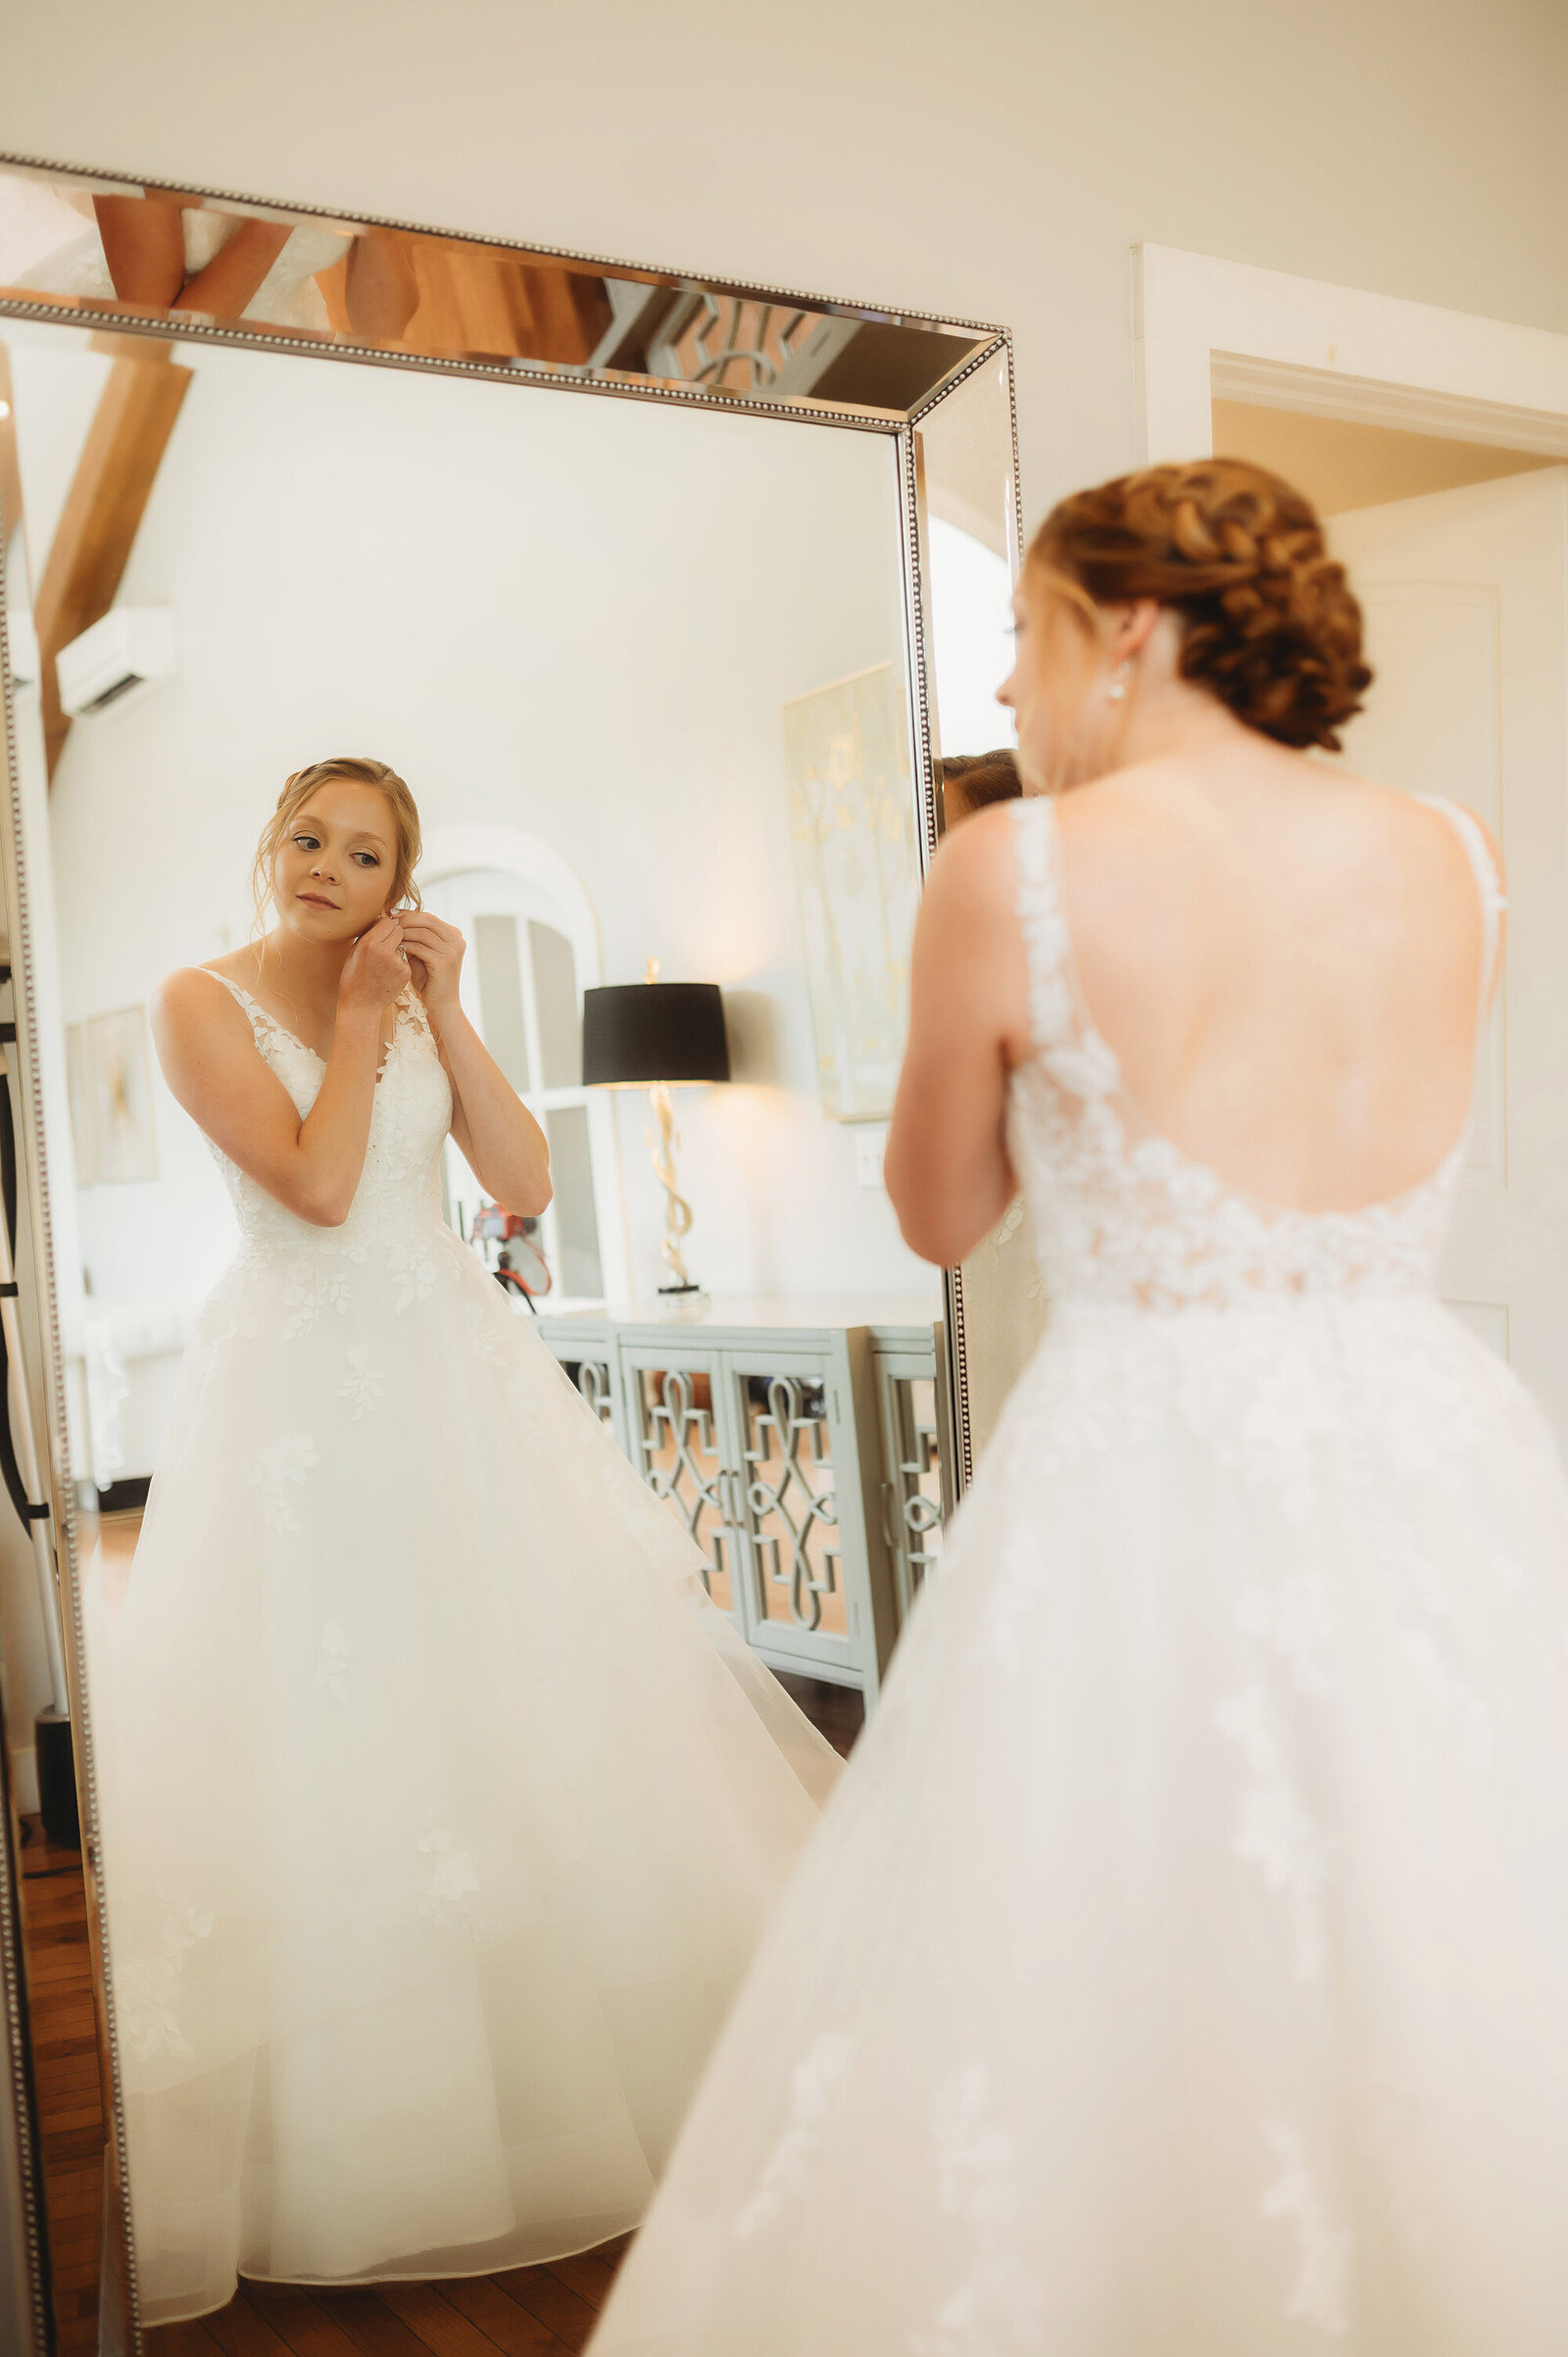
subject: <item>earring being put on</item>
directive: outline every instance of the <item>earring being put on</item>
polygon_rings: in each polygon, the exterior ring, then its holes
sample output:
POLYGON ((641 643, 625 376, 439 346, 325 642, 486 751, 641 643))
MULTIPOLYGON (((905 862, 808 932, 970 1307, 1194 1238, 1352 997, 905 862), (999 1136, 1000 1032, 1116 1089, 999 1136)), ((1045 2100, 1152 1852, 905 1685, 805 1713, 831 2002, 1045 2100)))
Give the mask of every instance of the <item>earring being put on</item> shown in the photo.
POLYGON ((1125 659, 1119 665, 1105 689, 1106 699, 1112 701, 1119 701, 1125 699, 1130 665, 1125 659))

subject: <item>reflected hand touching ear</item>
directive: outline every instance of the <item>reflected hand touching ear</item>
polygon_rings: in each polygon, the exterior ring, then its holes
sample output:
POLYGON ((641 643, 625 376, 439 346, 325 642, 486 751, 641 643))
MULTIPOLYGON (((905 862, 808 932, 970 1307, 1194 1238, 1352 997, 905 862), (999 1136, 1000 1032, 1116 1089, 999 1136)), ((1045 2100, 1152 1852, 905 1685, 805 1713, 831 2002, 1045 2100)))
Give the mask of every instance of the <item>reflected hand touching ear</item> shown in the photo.
POLYGON ((398 912, 402 942, 408 954, 408 974, 429 1013, 457 1007, 462 963, 466 945, 463 934, 454 926, 419 908, 398 912))
POLYGON ((411 966, 403 955, 401 919, 392 913, 381 918, 359 938, 344 965, 338 988, 339 1007, 365 1007, 378 1013, 401 996, 411 977, 411 966))

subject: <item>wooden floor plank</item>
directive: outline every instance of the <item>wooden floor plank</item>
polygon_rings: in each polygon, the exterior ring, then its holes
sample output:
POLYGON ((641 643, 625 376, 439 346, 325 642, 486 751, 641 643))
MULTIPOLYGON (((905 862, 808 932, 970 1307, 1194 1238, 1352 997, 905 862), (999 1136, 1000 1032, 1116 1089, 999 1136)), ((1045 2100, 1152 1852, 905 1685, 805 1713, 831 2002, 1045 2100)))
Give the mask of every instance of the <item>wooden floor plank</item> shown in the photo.
MULTIPOLYGON (((28 1983, 29 2014, 51 2259, 51 2285, 59 2357, 94 2357, 97 2350, 105 2132, 85 1892, 79 1852, 49 1842, 34 1820, 34 1838, 24 1850, 23 1909, 28 1983)), ((199 2336, 170 2357, 190 2357, 199 2348, 216 2357, 214 2347, 199 2336)))
POLYGON ((437 2357, 496 2357, 496 2344, 490 2335, 445 2297, 436 2283, 384 2283, 376 2287, 382 2303, 401 2319, 420 2342, 437 2357))
POLYGON ((438 2287, 443 2297, 471 2323, 477 2325, 505 2357, 561 2357, 567 2345, 512 2298, 490 2278, 467 2278, 442 2282, 438 2287))
POLYGON ((236 2297, 262 2316, 294 2357, 358 2357, 358 2345, 322 2305, 304 2288, 245 2283, 241 2283, 236 2297))
POLYGON ((597 2252, 589 2251, 551 2262, 548 2271, 585 2301, 597 2313, 607 2299, 614 2279, 615 2265, 600 2256, 597 2252))
POLYGON ((583 2349, 596 2319, 594 2308, 545 2268, 504 2271, 491 2278, 507 2294, 547 2327, 573 2352, 583 2349))
POLYGON ((214 2357, 218 2345, 207 2332, 204 2319, 194 2319, 148 2329, 144 2335, 145 2357, 214 2357))
POLYGON ((227 2357, 289 2357, 287 2344, 264 2316, 242 2299, 237 2298, 201 2320, 210 2337, 227 2357))
POLYGON ((364 2357, 430 2357, 428 2346, 378 2297, 374 2289, 366 2288, 349 2291, 315 2291, 312 2296, 320 2307, 344 2331, 364 2357))

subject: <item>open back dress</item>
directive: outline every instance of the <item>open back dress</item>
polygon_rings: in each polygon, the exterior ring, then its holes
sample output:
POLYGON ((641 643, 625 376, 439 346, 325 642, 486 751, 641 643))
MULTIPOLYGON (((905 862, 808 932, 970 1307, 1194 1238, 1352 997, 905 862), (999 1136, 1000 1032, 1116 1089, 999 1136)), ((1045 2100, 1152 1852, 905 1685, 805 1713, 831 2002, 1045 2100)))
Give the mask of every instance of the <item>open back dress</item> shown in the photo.
MULTIPOLYGON (((1568 2346, 1568 1493, 1547 1424, 1514 1376, 1436 1298, 1433 1276, 1460 1173, 1461 1146, 1422 1185, 1357 1212, 1284 1212, 1240 1194, 1143 1121, 1088 1010, 1070 955, 1054 807, 1034 799, 1015 807, 1017 902, 1030 971, 1033 1052, 1010 1079, 1009 1153, 1032 1210, 1052 1310, 1043 1343, 1012 1395, 860 1745, 760 1950, 653 2209, 612 2292, 591 2357, 1559 2357, 1568 2346)), ((1486 913, 1485 1005, 1501 903, 1483 838, 1464 812, 1443 805, 1468 850, 1486 913)))

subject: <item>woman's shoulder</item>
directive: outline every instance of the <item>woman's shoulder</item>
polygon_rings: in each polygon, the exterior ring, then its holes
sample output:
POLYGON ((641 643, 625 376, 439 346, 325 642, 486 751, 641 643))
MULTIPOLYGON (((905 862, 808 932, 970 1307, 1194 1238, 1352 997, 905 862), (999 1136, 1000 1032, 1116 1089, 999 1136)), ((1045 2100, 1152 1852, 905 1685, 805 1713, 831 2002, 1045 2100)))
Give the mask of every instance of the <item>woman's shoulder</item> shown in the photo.
POLYGON ((961 819, 944 834, 931 869, 930 882, 948 896, 982 903, 1014 898, 1020 831, 1044 815, 1037 798, 1014 798, 984 807, 961 819))
POLYGON ((248 1020, 237 994, 244 986, 232 970, 236 953, 206 965, 180 967, 164 976, 152 993, 150 1010, 155 1037, 160 1044, 231 1031, 248 1020))

